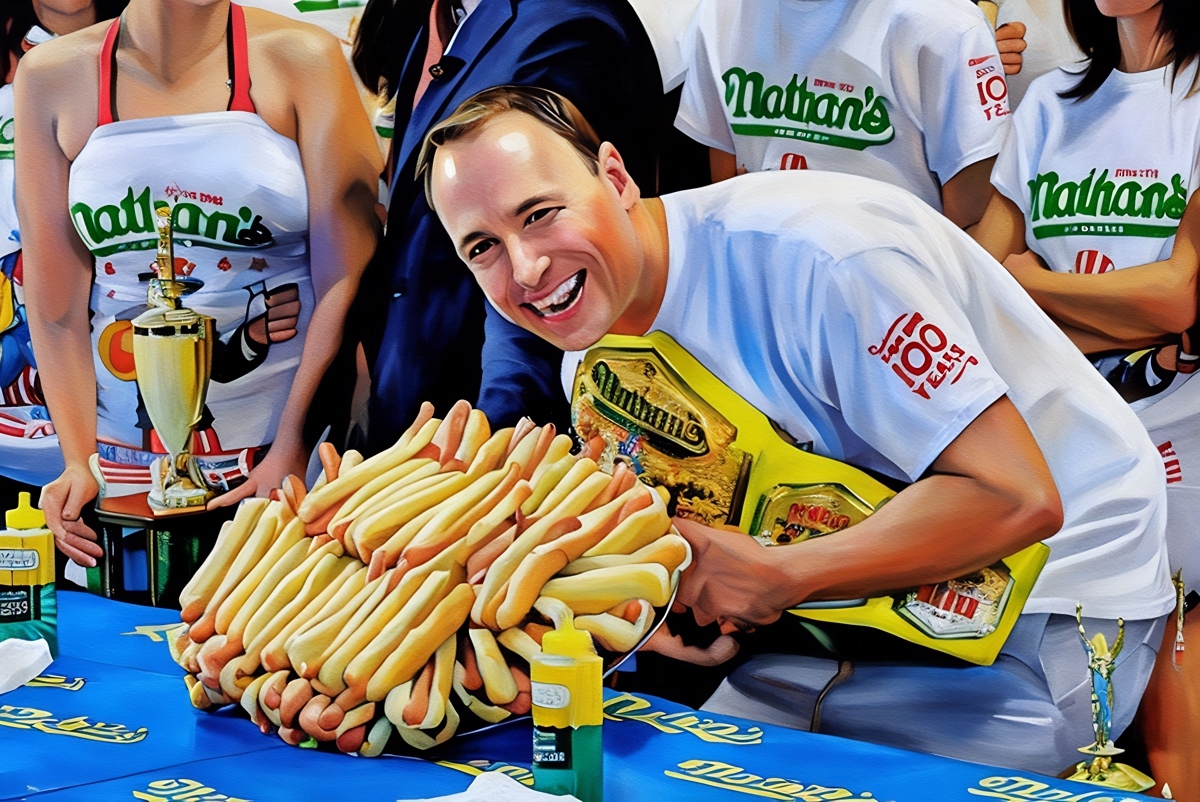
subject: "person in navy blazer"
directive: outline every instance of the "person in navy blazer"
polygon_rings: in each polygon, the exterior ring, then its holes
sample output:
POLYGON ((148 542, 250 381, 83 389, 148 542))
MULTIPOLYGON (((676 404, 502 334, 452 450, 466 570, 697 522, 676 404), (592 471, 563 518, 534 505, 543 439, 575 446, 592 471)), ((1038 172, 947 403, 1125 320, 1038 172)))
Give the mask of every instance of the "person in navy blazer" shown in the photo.
POLYGON ((541 85, 571 98, 595 126, 601 138, 618 143, 636 180, 655 188, 659 140, 670 124, 656 58, 643 27, 628 0, 481 0, 460 23, 441 59, 428 70, 432 78, 414 109, 412 102, 426 64, 430 0, 371 0, 364 14, 353 60, 367 86, 384 85, 398 96, 392 157, 394 170, 386 236, 362 281, 347 341, 363 343, 372 381, 366 450, 373 453, 392 444, 412 420, 422 400, 432 401, 440 415, 461 397, 486 412, 494 430, 513 424, 523 415, 567 429, 569 410, 560 382, 561 353, 500 316, 484 298, 425 199, 422 184, 415 179, 415 161, 423 135, 473 93, 498 84, 541 85))

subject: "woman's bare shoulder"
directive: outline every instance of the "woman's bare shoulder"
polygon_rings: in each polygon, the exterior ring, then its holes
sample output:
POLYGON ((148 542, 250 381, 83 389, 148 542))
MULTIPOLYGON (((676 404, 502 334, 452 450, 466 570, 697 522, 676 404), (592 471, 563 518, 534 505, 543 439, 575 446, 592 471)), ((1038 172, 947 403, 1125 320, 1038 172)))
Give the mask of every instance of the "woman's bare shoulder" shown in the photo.
POLYGON ((256 46, 271 60, 292 69, 307 70, 321 67, 328 59, 342 58, 340 45, 336 37, 316 25, 287 17, 259 8, 245 8, 248 38, 252 48, 256 46))
POLYGON ((18 91, 37 92, 38 101, 60 107, 75 103, 79 97, 96 95, 99 77, 98 61, 105 34, 110 23, 106 21, 71 34, 53 39, 36 46, 21 59, 15 82, 18 91))

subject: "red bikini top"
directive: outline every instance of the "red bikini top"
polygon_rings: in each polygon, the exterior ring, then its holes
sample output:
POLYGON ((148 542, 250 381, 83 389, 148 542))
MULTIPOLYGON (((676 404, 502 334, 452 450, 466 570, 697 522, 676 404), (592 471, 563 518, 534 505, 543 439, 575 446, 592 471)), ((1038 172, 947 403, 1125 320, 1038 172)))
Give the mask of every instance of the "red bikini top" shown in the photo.
MULTIPOLYGON (((226 38, 229 74, 232 80, 232 90, 227 110, 257 112, 250 96, 251 83, 247 63, 247 41, 243 8, 231 2, 226 38)), ((116 89, 117 67, 116 53, 122 18, 117 17, 108 28, 100 54, 99 111, 98 125, 104 125, 118 120, 116 105, 116 89)))

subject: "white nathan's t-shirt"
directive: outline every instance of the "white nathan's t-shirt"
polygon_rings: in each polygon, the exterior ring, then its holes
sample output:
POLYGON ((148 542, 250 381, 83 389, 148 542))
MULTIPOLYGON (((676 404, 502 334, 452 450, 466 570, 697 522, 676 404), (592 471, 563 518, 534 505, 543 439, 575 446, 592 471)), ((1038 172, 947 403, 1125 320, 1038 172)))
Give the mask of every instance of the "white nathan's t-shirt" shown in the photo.
POLYGON ((15 202, 14 141, 14 97, 12 84, 0 86, 0 258, 20 249, 19 230, 15 202))
POLYGON ((675 125, 699 142, 735 155, 738 164, 751 172, 786 169, 826 170, 867 176, 905 188, 941 211, 941 186, 964 168, 999 153, 1008 120, 1007 89, 992 29, 976 6, 962 0, 703 0, 683 43, 688 72, 675 125))
MULTIPOLYGON (((907 192, 860 177, 818 172, 751 174, 701 189, 664 196, 670 251, 666 294, 652 329, 665 331, 736 392, 817 453, 902 480, 916 481, 951 441, 990 404, 1006 393, 1025 418, 1045 455, 1061 495, 1066 520, 1061 531, 1046 541, 1052 551, 1025 610, 1073 615, 1078 600, 1092 617, 1137 619, 1163 615, 1174 605, 1164 550, 1165 503, 1160 460, 1137 418, 1011 276, 962 231, 907 192)), ((579 354, 568 355, 563 375, 573 377, 579 354)))
POLYGON ((1022 53, 1022 64, 1019 74, 1006 76, 1009 92, 1009 105, 1014 110, 1018 108, 1031 82, 1042 75, 1058 68, 1072 65, 1084 60, 1085 56, 1079 50, 1066 26, 1062 0, 1002 0, 999 6, 998 26, 1018 21, 1026 25, 1025 39, 1027 47, 1022 53))
POLYGON ((1195 61, 1171 83, 1169 67, 1135 74, 1114 70, 1094 95, 1082 100, 1065 100, 1057 95, 1079 83, 1080 75, 1060 69, 1034 81, 1013 120, 1013 127, 994 168, 991 182, 1020 208, 1026 220, 1026 244, 1057 272, 1097 273, 1157 261, 1169 256, 1186 203, 1200 182, 1200 93, 1187 96, 1197 69, 1195 61))

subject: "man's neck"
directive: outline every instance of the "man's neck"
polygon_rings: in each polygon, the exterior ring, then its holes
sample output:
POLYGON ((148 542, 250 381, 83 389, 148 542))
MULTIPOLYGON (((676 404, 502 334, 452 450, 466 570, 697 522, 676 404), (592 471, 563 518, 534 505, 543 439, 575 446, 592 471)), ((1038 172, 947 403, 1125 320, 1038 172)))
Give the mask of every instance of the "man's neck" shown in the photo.
POLYGON ((637 291, 633 302, 610 332, 616 334, 641 335, 646 334, 657 317, 665 296, 669 267, 669 246, 667 220, 662 200, 656 198, 638 200, 630 215, 640 246, 642 262, 637 291))

